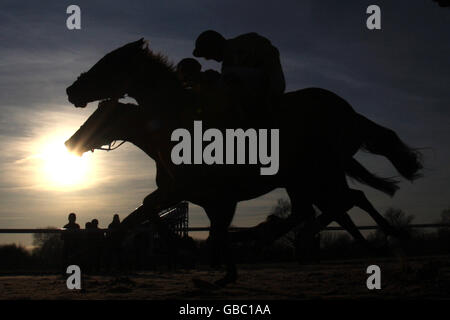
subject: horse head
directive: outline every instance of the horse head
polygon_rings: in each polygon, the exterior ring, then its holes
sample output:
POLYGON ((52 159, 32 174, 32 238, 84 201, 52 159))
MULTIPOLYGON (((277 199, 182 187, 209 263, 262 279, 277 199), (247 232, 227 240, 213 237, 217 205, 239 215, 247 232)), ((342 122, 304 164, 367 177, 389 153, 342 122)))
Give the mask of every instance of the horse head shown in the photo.
POLYGON ((143 117, 140 115, 141 109, 136 106, 127 105, 113 101, 103 101, 85 122, 65 143, 68 150, 80 156, 85 152, 97 149, 104 150, 112 150, 116 148, 126 141, 132 141, 138 134, 138 130, 144 126, 140 122, 143 117), (114 146, 115 142, 120 140, 124 141, 117 146, 114 146))
POLYGON ((167 77, 167 72, 175 77, 175 73, 172 66, 168 63, 165 57, 159 54, 155 54, 149 50, 147 42, 143 38, 137 41, 129 43, 107 54, 86 72, 82 73, 73 84, 66 89, 69 101, 77 107, 84 107, 90 102, 106 99, 118 99, 123 97, 127 94, 130 95, 136 87, 140 88, 144 85, 146 90, 157 89, 160 84, 161 77, 167 77))

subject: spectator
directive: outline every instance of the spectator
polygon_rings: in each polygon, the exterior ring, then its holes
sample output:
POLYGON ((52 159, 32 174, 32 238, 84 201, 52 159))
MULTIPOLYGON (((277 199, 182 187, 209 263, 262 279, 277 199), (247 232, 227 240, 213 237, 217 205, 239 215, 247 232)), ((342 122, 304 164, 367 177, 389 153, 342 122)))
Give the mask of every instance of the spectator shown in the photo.
POLYGON ((113 215, 113 221, 109 224, 108 228, 107 239, 107 265, 108 269, 111 269, 113 265, 117 266, 119 270, 122 270, 122 259, 121 246, 122 234, 120 230, 120 219, 118 214, 113 215))
POLYGON ((75 264, 74 260, 74 256, 75 256, 78 250, 78 236, 75 232, 81 228, 76 222, 76 213, 70 213, 68 217, 69 223, 62 227, 68 231, 61 234, 61 238, 63 241, 63 271, 65 274, 65 270, 70 264, 75 264))
POLYGON ((99 272, 100 270, 103 247, 104 235, 98 227, 98 220, 94 218, 91 222, 91 226, 90 231, 92 232, 88 232, 88 245, 89 257, 90 263, 92 267, 92 271, 99 272))

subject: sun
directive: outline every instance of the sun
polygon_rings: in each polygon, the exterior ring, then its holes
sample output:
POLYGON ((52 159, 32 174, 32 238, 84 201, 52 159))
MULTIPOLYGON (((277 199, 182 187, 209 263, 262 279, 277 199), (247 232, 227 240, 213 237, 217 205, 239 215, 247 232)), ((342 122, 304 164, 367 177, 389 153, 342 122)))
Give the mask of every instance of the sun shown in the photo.
POLYGON ((42 161, 42 173, 49 186, 59 188, 67 188, 82 187, 88 184, 89 177, 92 177, 92 168, 91 153, 86 153, 80 157, 70 153, 66 148, 64 144, 65 139, 55 139, 44 143, 40 157, 42 161))

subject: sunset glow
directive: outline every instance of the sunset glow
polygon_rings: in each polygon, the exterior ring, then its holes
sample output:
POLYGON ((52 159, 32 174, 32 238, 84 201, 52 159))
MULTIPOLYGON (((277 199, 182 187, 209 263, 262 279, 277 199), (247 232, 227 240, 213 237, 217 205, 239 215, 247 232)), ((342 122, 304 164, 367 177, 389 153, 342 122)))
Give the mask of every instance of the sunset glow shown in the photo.
POLYGON ((91 157, 91 153, 87 153, 80 157, 70 153, 64 145, 64 139, 55 139, 44 143, 40 157, 42 161, 41 174, 43 181, 48 187, 55 188, 71 189, 76 188, 80 188, 88 184, 93 172, 91 157))

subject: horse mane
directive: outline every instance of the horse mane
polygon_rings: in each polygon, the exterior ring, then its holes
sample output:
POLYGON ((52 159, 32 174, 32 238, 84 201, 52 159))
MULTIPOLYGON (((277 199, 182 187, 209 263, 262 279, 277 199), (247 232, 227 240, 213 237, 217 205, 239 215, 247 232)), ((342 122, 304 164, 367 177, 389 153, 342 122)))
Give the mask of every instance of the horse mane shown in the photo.
POLYGON ((153 63, 160 66, 161 67, 167 71, 171 73, 175 74, 176 70, 174 63, 172 63, 166 55, 160 52, 155 52, 148 47, 148 42, 144 40, 144 45, 142 46, 142 50, 147 58, 153 63))

